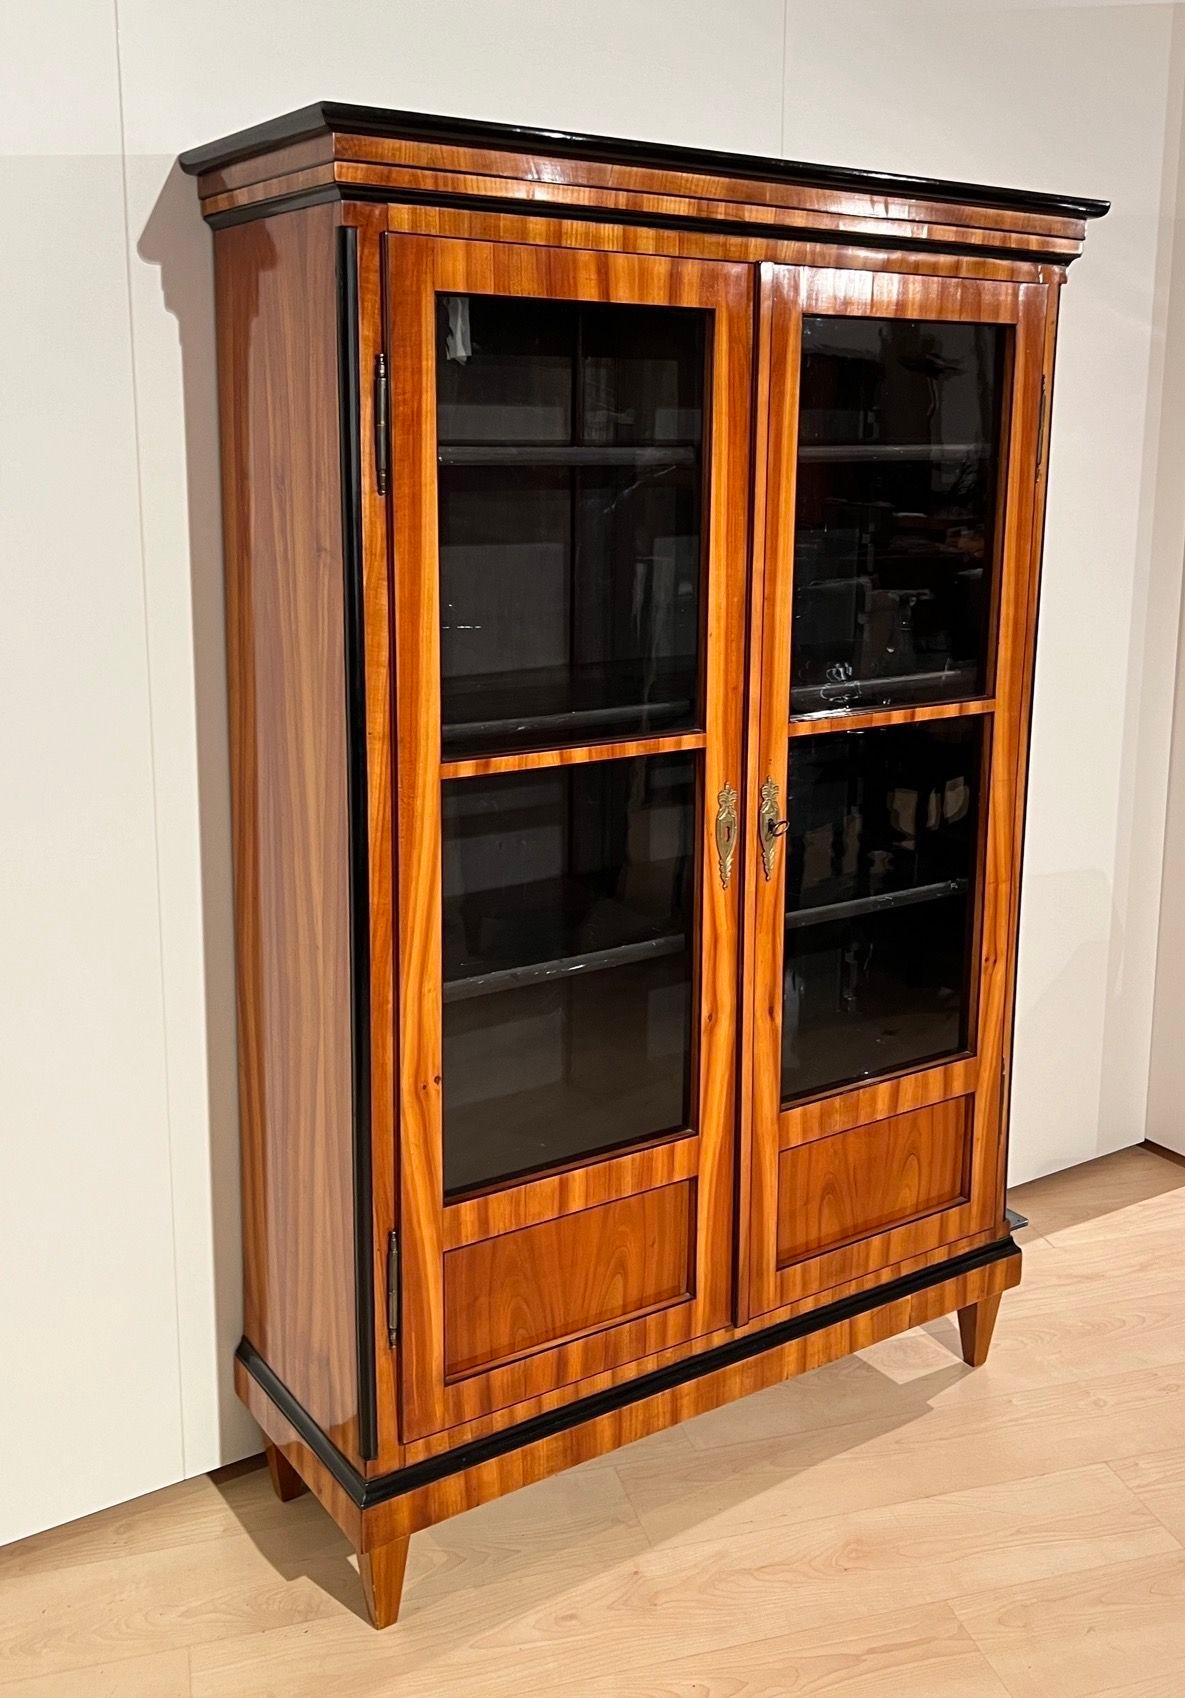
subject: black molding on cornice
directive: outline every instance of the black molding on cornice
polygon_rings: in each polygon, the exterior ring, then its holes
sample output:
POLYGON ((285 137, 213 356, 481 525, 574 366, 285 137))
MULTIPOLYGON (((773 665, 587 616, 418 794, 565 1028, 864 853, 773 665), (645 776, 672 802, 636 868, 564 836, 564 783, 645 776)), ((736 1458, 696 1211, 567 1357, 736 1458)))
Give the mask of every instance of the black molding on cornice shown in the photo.
POLYGON ((457 145, 711 175, 749 178, 874 195, 892 195, 1084 219, 1102 217, 1110 209, 1108 201, 917 176, 803 162, 667 144, 324 101, 318 102, 180 154, 181 168, 191 174, 222 168, 272 148, 336 132, 457 145))
POLYGON ((392 1473, 365 1480, 302 1407, 246 1338, 236 1352, 239 1361, 358 1508, 363 1511, 702 1377, 753 1358, 773 1349, 994 1263, 1022 1255, 1011 1236, 945 1261, 682 1360, 392 1473))
POLYGON ((742 220, 706 219, 553 203, 524 202, 504 197, 437 193, 402 189, 395 191, 377 186, 332 183, 241 205, 207 218, 211 228, 219 229, 327 203, 356 202, 431 206, 516 216, 716 234, 892 252, 933 252, 975 258, 993 258, 1012 263, 1067 267, 1078 254, 1055 254, 987 243, 935 242, 862 230, 857 234, 833 227, 818 229, 762 223, 759 227, 742 220))

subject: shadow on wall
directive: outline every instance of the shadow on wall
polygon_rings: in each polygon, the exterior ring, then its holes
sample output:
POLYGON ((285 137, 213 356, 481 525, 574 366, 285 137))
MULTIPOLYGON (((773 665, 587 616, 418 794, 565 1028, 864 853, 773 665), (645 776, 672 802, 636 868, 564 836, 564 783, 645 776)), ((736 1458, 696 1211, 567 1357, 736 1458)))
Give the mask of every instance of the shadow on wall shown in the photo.
POLYGON ((140 259, 158 268, 165 308, 176 320, 181 358, 194 675, 206 1063, 209 1112, 210 1204, 214 1267, 214 1308, 218 1431, 221 1455, 241 1453, 245 1417, 233 1390, 232 1357, 242 1331, 242 1311, 233 909, 215 329, 211 234, 200 215, 193 181, 174 164, 136 246, 140 259))

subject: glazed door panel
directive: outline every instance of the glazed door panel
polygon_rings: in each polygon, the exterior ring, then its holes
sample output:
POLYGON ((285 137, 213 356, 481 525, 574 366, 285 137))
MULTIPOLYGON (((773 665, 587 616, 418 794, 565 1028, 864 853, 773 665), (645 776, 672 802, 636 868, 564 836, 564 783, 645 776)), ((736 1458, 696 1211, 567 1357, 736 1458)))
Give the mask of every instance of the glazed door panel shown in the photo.
POLYGON ((1046 287, 769 266, 762 267, 763 391, 769 395, 769 432, 759 464, 763 593, 755 596, 751 654, 761 655, 751 722, 747 804, 759 818, 746 920, 752 1064, 746 1292, 755 1317, 991 1231, 999 1225, 1003 1151, 1001 1114, 1011 918, 1015 908, 1017 771, 1034 562, 1032 539, 1047 292, 1046 287))
POLYGON ((387 237, 388 353, 392 389, 397 763, 402 1437, 416 1439, 684 1343, 731 1319, 738 896, 735 798, 740 782, 745 593, 751 271, 740 266, 419 237, 387 237))

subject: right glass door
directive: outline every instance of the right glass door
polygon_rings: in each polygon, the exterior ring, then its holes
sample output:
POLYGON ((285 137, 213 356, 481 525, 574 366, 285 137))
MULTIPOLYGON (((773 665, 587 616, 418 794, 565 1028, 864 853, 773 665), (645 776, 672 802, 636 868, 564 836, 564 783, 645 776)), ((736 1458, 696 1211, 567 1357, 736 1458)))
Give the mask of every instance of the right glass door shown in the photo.
POLYGON ((766 498, 751 651, 760 657, 759 698, 748 779, 758 830, 747 922, 746 1014, 754 1053, 748 1244, 742 1247, 743 1292, 751 1315, 837 1296, 987 1241, 1002 1230, 1005 1025, 1010 1009, 1019 830, 1018 769, 1032 639, 1035 501, 1048 292, 1047 287, 769 266, 761 272, 771 413, 764 471, 766 498))

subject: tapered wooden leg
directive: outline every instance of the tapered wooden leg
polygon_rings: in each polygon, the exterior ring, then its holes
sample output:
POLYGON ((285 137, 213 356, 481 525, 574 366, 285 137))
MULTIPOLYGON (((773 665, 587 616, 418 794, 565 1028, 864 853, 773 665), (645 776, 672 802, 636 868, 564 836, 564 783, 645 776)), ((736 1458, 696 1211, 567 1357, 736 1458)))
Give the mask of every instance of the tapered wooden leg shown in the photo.
POLYGON ((358 1555, 359 1567, 367 1609, 373 1626, 379 1630, 392 1625, 398 1620, 409 1544, 409 1536, 358 1555))
POLYGON ((958 1318, 963 1356, 967 1364, 977 1368, 986 1361, 1003 1293, 987 1297, 974 1304, 959 1309, 958 1318))
POLYGON ((283 1502, 288 1502, 298 1497, 308 1489, 305 1483, 280 1450, 269 1442, 266 1446, 266 1458, 272 1485, 277 1496, 283 1502))

